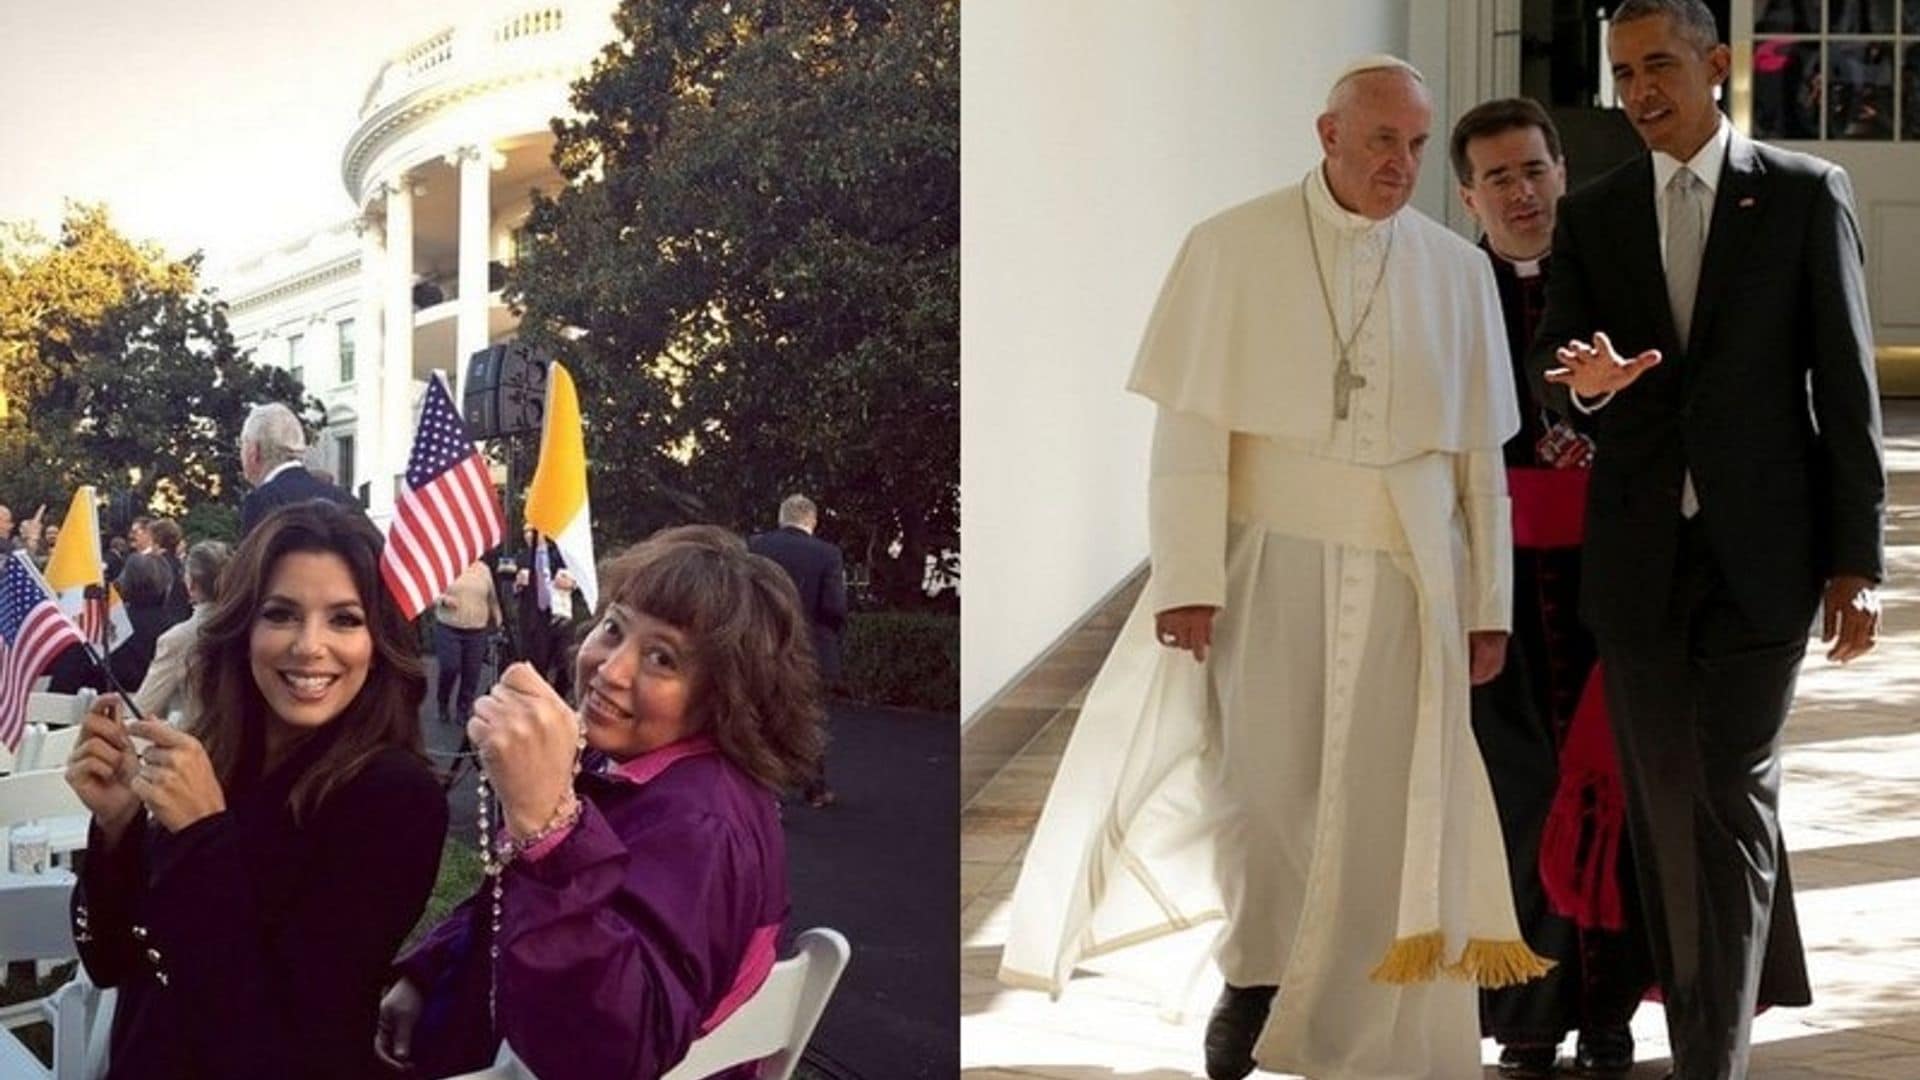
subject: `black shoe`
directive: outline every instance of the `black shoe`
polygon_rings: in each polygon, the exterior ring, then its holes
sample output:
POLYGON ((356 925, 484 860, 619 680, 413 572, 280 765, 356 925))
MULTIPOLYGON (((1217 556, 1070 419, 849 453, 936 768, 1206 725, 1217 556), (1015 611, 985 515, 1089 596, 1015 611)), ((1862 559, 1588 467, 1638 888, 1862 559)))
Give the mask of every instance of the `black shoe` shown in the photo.
POLYGON ((1497 1066, 1497 1074, 1504 1080, 1547 1080, 1555 1076, 1558 1049, 1557 1045, 1503 1045, 1497 1066))
POLYGON ((1252 1072, 1255 1066, 1252 1051, 1264 1026, 1277 990, 1276 986, 1235 987, 1229 984, 1225 986, 1211 1014, 1205 1031, 1204 1042, 1207 1075, 1212 1080, 1241 1080, 1252 1072))
POLYGON ((1634 1041, 1628 1028, 1623 1026, 1583 1030, 1579 1033, 1573 1069, 1580 1075, 1591 1077, 1622 1077, 1631 1071, 1634 1059, 1634 1041))

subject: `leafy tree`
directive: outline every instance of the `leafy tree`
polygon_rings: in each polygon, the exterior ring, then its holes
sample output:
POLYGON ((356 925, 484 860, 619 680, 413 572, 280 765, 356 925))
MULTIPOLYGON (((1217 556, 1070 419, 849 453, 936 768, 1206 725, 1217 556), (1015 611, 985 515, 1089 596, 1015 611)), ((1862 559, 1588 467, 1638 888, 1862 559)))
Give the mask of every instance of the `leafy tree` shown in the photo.
POLYGON ((28 513, 42 502, 56 521, 77 485, 90 484, 130 505, 177 513, 216 501, 237 504, 241 487, 237 437, 247 410, 256 401, 302 402, 301 385, 286 372, 256 367, 236 351, 222 307, 198 288, 198 256, 172 261, 154 246, 133 242, 114 230, 104 206, 70 205, 58 241, 49 241, 27 226, 10 226, 0 238, 0 401, 0 496, 28 513))
POLYGON ((687 518, 764 528, 783 495, 804 490, 823 506, 823 529, 871 569, 876 590, 893 603, 914 603, 926 555, 958 546, 958 4, 952 0, 626 0, 615 19, 620 36, 573 93, 580 120, 556 123, 555 162, 569 183, 553 197, 536 199, 509 297, 524 310, 523 337, 565 359, 580 383, 594 469, 595 511, 605 531, 626 538, 687 518))

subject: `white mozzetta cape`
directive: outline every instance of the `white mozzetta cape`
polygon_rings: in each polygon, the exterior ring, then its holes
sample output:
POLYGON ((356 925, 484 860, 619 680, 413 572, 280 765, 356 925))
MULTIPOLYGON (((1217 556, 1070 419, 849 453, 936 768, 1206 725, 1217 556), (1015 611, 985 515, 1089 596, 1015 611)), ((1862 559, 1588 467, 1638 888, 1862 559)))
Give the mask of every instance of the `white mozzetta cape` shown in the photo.
MULTIPOLYGON (((1296 183, 1223 212, 1192 229, 1159 296, 1127 387, 1176 411, 1204 416, 1233 431, 1318 442, 1329 436, 1334 418, 1333 382, 1337 353, 1311 258, 1301 183, 1296 183)), ((1389 352, 1392 365, 1389 428, 1397 446, 1405 451, 1498 449, 1519 427, 1497 290, 1484 252, 1416 210, 1406 207, 1395 216, 1392 256, 1382 288, 1392 297, 1389 352)))
MULTIPOLYGON (((1399 212, 1384 281, 1389 297, 1388 436, 1395 445, 1375 474, 1388 491, 1419 594, 1421 655, 1410 787, 1403 796, 1408 818, 1395 939, 1379 941, 1377 980, 1418 983, 1448 972, 1492 987, 1526 979, 1546 970, 1519 939, 1491 794, 1468 723, 1465 626, 1506 626, 1510 550, 1504 484, 1477 502, 1457 486, 1449 454, 1496 457, 1519 423, 1497 293, 1484 252, 1409 208, 1399 212), (1480 602, 1500 622, 1475 622, 1472 580, 1494 581, 1480 602), (1460 551, 1461 518, 1482 542, 1460 551)), ((1059 994, 1078 961, 1221 916, 1214 846, 1206 834, 1210 696, 1206 668, 1152 640, 1156 589, 1150 585, 1090 691, 1016 888, 1001 980, 1059 994)), ((1295 184, 1227 211, 1195 227, 1182 249, 1150 320, 1129 386, 1170 410, 1207 418, 1226 430, 1318 446, 1333 435, 1335 348, 1310 251, 1302 185, 1295 184)), ((1187 532, 1218 551, 1219 527, 1209 520, 1187 532)), ((1239 521, 1271 519, 1233 497, 1239 521)), ((1224 519, 1227 493, 1204 500, 1224 519)))

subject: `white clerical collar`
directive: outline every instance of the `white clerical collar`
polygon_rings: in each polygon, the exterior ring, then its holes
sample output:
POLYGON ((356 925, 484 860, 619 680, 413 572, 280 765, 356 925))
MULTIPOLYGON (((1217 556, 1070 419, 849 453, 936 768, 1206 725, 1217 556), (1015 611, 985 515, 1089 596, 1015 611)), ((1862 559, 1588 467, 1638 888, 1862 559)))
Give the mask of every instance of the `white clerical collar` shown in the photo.
POLYGON ((1516 276, 1522 279, 1528 279, 1540 276, 1541 272, 1541 266, 1544 256, 1535 259, 1519 260, 1511 259, 1507 260, 1514 270, 1516 276))
MULTIPOLYGON (((1730 143, 1732 129, 1725 116, 1721 115, 1715 132, 1684 165, 1711 191, 1717 192, 1717 186, 1730 143)), ((1662 151, 1655 151, 1651 154, 1653 166, 1656 197, 1667 189, 1667 185, 1683 164, 1676 158, 1662 151)))
POLYGON ((1360 232, 1389 225, 1393 218, 1377 220, 1346 209, 1334 197, 1326 182, 1323 162, 1310 170, 1305 186, 1307 201, 1317 217, 1337 230, 1345 232, 1360 232))
POLYGON ((301 462, 296 460, 282 463, 272 469, 262 477, 259 486, 264 486, 282 473, 300 466, 301 462))

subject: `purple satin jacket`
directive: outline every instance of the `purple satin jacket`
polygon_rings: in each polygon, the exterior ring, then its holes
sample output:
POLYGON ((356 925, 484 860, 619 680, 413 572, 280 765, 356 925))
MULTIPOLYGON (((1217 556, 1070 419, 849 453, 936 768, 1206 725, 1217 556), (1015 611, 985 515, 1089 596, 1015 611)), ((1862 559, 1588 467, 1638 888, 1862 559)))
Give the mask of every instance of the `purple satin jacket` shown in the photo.
MULTIPOLYGON (((395 965, 427 998, 411 1053, 420 1076, 449 1075, 490 1065, 502 1035, 537 1076, 556 1079, 654 1080, 680 1061, 693 1041, 750 996, 766 976, 789 904, 784 842, 775 794, 730 762, 706 737, 695 737, 615 766, 591 752, 575 785, 583 803, 580 821, 564 837, 506 868, 497 969, 497 1034, 487 1017, 489 891, 486 883, 395 965)), ((751 1065, 727 1075, 751 1078, 751 1065)))

